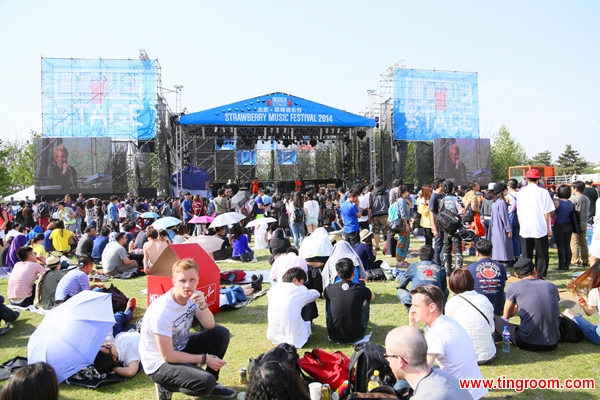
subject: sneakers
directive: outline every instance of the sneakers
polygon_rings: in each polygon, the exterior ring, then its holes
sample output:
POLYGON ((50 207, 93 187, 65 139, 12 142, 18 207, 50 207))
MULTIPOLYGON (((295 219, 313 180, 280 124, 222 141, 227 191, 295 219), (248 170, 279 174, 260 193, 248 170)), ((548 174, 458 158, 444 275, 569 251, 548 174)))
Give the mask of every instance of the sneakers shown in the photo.
POLYGON ((128 300, 127 304, 126 309, 130 309, 132 313, 134 312, 136 305, 136 299, 134 298, 132 298, 128 300))
POLYGON ((166 390, 161 384, 157 383, 155 383, 156 392, 157 396, 157 400, 171 400, 172 398, 172 393, 166 390))
POLYGON ((224 387, 221 383, 217 383, 210 395, 211 397, 215 397, 227 399, 231 399, 235 397, 237 393, 233 390, 229 388, 224 387))
POLYGON ((262 290, 263 275, 262 274, 257 276, 258 275, 253 274, 251 277, 252 282, 251 283, 252 289, 253 287, 254 291, 258 292, 262 290))

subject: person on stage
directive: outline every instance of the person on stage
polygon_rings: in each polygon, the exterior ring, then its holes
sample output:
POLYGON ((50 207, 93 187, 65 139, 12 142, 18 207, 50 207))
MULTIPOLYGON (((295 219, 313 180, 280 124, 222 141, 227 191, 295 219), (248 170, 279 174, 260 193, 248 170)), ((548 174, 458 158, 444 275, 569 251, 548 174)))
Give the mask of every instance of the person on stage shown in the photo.
POLYGON ((73 189, 77 189, 77 173, 74 167, 70 166, 68 162, 68 151, 64 145, 58 145, 54 150, 53 155, 54 161, 48 167, 47 174, 52 184, 60 184, 63 190, 73 189))

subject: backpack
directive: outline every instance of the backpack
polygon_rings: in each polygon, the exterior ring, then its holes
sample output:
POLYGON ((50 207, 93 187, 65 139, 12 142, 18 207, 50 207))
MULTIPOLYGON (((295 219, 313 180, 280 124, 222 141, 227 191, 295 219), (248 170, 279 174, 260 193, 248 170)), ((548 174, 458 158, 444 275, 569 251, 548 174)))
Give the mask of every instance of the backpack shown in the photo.
POLYGON ((50 215, 49 205, 45 202, 43 202, 38 205, 38 209, 39 217, 42 218, 48 218, 50 215))
POLYGON ((472 222, 474 219, 474 213, 472 209, 471 204, 468 204, 464 213, 462 219, 463 222, 468 223, 472 222))
POLYGON ((267 352, 262 354, 255 358, 251 357, 247 369, 249 379, 250 378, 254 367, 263 363, 270 361, 276 361, 285 366, 296 376, 300 376, 300 368, 298 364, 299 356, 295 346, 287 343, 281 343, 267 352))
POLYGON ((445 198, 439 199, 439 212, 437 213, 436 222, 437 226, 446 232, 450 234, 454 234, 462 225, 460 217, 443 204, 445 198))
POLYGON ((294 208, 294 222, 298 223, 299 222, 304 222, 305 218, 304 210, 301 208, 294 208))
POLYGON ((235 269, 235 270, 224 271, 220 273, 220 280, 225 283, 230 283, 239 282, 243 281, 246 275, 244 271, 239 269, 235 269))
POLYGON ((373 374, 375 370, 378 370, 382 385, 392 386, 396 383, 396 379, 388 362, 384 356, 385 350, 381 345, 369 342, 356 345, 354 352, 350 360, 348 379, 350 393, 358 392, 363 393, 367 393, 367 385, 370 378, 373 374))
POLYGON ((109 288, 103 288, 101 292, 107 293, 111 293, 113 309, 113 312, 117 312, 120 311, 124 312, 126 310, 127 306, 128 299, 126 295, 120 290, 112 284, 111 284, 109 288))

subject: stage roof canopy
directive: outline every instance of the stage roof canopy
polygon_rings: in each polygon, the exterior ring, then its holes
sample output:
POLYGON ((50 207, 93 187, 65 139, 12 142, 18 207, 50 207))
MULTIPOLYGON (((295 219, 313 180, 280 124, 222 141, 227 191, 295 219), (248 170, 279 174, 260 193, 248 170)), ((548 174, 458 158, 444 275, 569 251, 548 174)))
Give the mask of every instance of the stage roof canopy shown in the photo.
POLYGON ((373 128, 377 122, 373 119, 364 117, 318 103, 281 92, 277 92, 198 112, 184 115, 179 118, 179 124, 186 126, 221 126, 254 127, 324 127, 373 128))

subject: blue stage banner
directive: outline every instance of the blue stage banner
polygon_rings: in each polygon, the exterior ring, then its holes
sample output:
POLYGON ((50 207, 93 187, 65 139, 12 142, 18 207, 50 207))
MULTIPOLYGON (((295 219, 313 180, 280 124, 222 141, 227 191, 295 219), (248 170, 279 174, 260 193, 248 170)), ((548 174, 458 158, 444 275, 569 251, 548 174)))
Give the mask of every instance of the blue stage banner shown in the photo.
POLYGON ((277 160, 279 165, 297 165, 296 151, 294 150, 277 150, 277 160))
POLYGON ((227 150, 231 151, 232 150, 236 150, 236 140, 232 139, 227 139, 229 140, 224 140, 222 145, 219 145, 216 140, 215 143, 215 150, 219 151, 222 150, 227 150))
POLYGON ((184 115, 179 118, 180 124, 185 125, 249 126, 282 126, 286 127, 301 126, 340 127, 374 127, 376 123, 374 119, 364 117, 288 94, 284 93, 274 93, 258 97, 198 112, 184 115))
POLYGON ((395 140, 411 140, 428 141, 437 138, 479 138, 478 89, 478 77, 476 73, 471 73, 402 69, 396 69, 394 73, 394 103, 393 118, 394 124, 393 131, 395 140))
POLYGON ((240 165, 257 165, 257 154, 256 150, 238 150, 237 153, 237 164, 240 165))
POLYGON ((157 60, 56 59, 52 58, 42 58, 43 137, 106 137, 114 139, 139 140, 153 139, 156 135, 157 71, 157 60))

